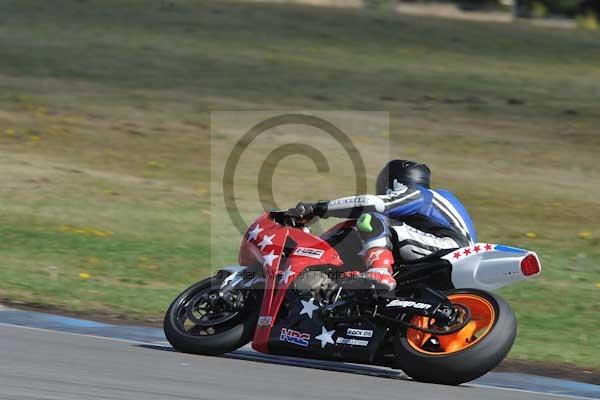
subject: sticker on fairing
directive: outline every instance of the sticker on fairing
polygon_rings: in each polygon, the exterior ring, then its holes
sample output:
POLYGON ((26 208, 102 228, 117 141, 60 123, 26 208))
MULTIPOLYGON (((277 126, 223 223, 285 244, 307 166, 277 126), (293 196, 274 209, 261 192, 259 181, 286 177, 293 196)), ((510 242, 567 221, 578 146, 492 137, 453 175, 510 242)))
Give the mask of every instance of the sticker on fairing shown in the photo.
POLYGON ((268 327, 272 326, 273 319, 272 316, 260 316, 258 320, 257 325, 260 327, 268 327))
POLYGON ((297 247, 293 253, 293 255, 308 257, 319 259, 321 258, 325 251, 321 249, 317 249, 304 247, 297 247))
POLYGON ((301 332, 286 328, 282 328, 280 335, 280 340, 286 342, 304 347, 308 347, 310 338, 310 334, 301 332))
POLYGON ((355 346, 361 346, 365 347, 369 345, 369 341, 365 340, 354 339, 352 338, 338 337, 336 341, 336 344, 350 345, 355 346))
POLYGON ((374 335, 372 330, 368 330, 358 329, 348 328, 346 334, 349 336, 359 337, 370 338, 374 335))
POLYGON ((387 304, 386 307, 395 307, 410 308, 424 309, 426 310, 432 307, 432 305, 424 303, 419 303, 412 301, 408 301, 400 300, 396 299, 387 304))

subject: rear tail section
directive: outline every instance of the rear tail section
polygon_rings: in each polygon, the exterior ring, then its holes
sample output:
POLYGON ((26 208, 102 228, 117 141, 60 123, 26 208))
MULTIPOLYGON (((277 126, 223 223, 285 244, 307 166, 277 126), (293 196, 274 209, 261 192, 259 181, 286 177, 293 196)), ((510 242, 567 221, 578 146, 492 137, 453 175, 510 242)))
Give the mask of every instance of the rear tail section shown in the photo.
POLYGON ((541 271, 541 263, 536 253, 518 248, 501 245, 485 243, 478 243, 472 246, 459 249, 442 257, 452 263, 452 271, 451 278, 453 285, 457 288, 476 288, 484 290, 493 290, 527 278, 539 275, 541 271))

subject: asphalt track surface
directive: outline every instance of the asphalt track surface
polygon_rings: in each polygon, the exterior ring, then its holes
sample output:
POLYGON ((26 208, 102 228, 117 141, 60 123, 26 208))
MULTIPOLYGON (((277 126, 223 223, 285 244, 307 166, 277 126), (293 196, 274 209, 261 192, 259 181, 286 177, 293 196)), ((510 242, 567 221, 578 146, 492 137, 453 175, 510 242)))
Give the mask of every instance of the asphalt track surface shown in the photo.
POLYGON ((475 399, 480 400, 597 398, 596 385, 586 385, 588 396, 561 395, 487 386, 480 383, 453 387, 412 382, 396 371, 339 363, 327 363, 261 355, 248 350, 242 350, 223 357, 209 357, 177 353, 163 343, 153 328, 123 327, 28 312, 0 312, 0 399, 22 400, 37 399, 145 399, 246 399, 250 400, 311 398, 318 399, 475 399), (76 332, 88 330, 88 335, 62 329, 69 324, 78 325, 76 332), (89 336, 90 331, 99 332, 100 336, 89 336), (117 332, 111 337, 104 333, 117 332))

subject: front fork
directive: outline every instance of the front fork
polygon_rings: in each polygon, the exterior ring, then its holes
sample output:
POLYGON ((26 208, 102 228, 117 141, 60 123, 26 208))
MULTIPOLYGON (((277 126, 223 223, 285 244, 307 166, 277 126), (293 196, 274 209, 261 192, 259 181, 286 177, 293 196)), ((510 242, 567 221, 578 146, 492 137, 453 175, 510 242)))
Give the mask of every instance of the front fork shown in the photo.
POLYGON ((223 301, 231 308, 239 311, 247 305, 246 300, 250 297, 250 293, 258 287, 262 281, 264 283, 264 278, 248 272, 248 267, 236 266, 221 270, 216 274, 231 272, 223 280, 220 285, 218 291, 211 295, 211 300, 218 302, 223 301))

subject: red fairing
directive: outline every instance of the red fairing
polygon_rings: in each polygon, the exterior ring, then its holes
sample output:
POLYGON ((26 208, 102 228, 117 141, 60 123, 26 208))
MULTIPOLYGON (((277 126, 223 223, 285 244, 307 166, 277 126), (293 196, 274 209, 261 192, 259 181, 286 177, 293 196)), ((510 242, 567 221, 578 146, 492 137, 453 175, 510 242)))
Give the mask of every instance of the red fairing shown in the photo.
POLYGON ((251 265, 257 262, 262 263, 265 274, 265 290, 261 307, 259 323, 256 329, 252 345, 254 349, 261 352, 268 353, 268 337, 288 288, 299 274, 312 265, 330 265, 336 267, 341 267, 343 263, 336 251, 325 241, 301 229, 279 225, 270 219, 266 213, 250 226, 242 241, 239 258, 240 265, 251 265), (280 262, 283 249, 288 235, 297 245, 294 250, 283 264, 280 262))

